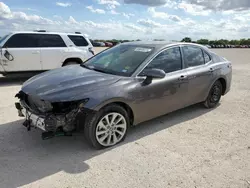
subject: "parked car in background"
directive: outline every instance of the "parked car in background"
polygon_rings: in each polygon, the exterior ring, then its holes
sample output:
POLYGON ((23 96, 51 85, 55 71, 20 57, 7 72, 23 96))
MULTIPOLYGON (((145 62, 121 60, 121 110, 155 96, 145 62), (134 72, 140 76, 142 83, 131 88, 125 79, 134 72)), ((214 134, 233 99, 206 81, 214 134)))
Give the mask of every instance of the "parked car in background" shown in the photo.
POLYGON ((108 47, 112 47, 114 45, 110 42, 105 42, 105 46, 108 47))
POLYGON ((94 55, 93 47, 90 41, 85 37, 81 34, 71 33, 61 33, 41 31, 37 31, 33 32, 14 32, 7 35, 0 39, 0 74, 7 75, 13 73, 22 72, 39 71, 43 71, 53 69, 64 66, 69 65, 75 64, 79 64, 86 60, 94 55))
POLYGON ((101 45, 97 42, 93 40, 90 39, 90 41, 94 48, 95 47, 100 47, 101 45))
POLYGON ((118 42, 112 41, 113 46, 120 44, 122 43, 118 42))
POLYGON ((104 42, 100 42, 92 41, 93 46, 96 47, 105 47, 106 46, 104 42))
POLYGON ((101 47, 105 47, 106 46, 104 42, 97 42, 99 43, 101 47))
POLYGON ((96 47, 101 47, 101 44, 98 42, 93 42, 93 46, 96 47))
POLYGON ((19 102, 15 104, 20 116, 25 116, 26 120, 24 124, 29 130, 32 126, 39 128, 44 131, 43 138, 53 137, 58 132, 62 132, 68 134, 75 130, 79 130, 84 129, 84 133, 87 141, 94 147, 99 149, 112 146, 124 140, 129 127, 151 119, 185 107, 194 104, 202 102, 206 108, 215 108, 222 97, 230 90, 232 75, 232 67, 230 62, 224 58, 217 55, 204 46, 187 43, 143 42, 128 42, 114 47, 100 53, 80 65, 73 65, 49 71, 36 76, 30 79, 24 83, 20 92, 15 96, 19 98, 19 102))
POLYGON ((229 44, 225 45, 211 45, 211 48, 250 48, 250 45, 234 45, 229 44))

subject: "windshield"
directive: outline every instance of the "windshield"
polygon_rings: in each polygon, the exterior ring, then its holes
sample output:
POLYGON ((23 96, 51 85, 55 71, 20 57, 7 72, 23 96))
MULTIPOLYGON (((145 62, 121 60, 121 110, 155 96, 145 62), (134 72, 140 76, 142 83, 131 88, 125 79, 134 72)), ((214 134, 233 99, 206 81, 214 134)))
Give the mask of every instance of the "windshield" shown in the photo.
POLYGON ((6 38, 10 35, 5 35, 4 37, 0 38, 0 45, 6 38))
POLYGON ((86 62, 81 66, 98 71, 107 73, 112 74, 124 76, 131 76, 135 71, 141 64, 152 52, 154 48, 150 47, 145 47, 137 45, 136 45, 122 44, 124 45, 119 45, 109 49, 95 56, 86 62))

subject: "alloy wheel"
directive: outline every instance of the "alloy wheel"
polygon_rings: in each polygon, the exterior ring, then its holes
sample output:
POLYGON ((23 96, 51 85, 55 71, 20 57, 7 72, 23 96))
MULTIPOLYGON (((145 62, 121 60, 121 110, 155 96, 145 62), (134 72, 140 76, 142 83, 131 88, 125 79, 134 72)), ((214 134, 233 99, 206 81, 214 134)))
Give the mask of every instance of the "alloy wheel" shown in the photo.
POLYGON ((121 141, 125 134, 127 129, 127 123, 125 117, 119 113, 108 113, 98 122, 95 133, 97 141, 103 146, 111 146, 116 144, 121 141))
POLYGON ((221 90, 219 86, 217 85, 215 85, 212 90, 211 94, 211 98, 210 101, 214 103, 218 102, 220 99, 221 94, 221 90))

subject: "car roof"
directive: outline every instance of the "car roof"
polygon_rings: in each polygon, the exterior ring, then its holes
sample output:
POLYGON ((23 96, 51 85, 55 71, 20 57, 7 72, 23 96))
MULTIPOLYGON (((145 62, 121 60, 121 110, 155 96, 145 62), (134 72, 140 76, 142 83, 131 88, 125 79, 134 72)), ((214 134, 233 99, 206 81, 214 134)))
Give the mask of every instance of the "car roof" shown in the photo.
POLYGON ((85 34, 79 33, 72 33, 68 32, 70 33, 62 32, 50 32, 44 31, 46 32, 40 31, 41 32, 37 31, 13 31, 15 32, 11 32, 11 34, 17 34, 21 33, 20 34, 24 33, 33 34, 52 34, 65 35, 69 35, 82 36, 86 38, 88 38, 85 34))
POLYGON ((209 49, 205 46, 193 43, 179 42, 175 42, 159 41, 136 41, 134 42, 128 42, 120 44, 122 45, 127 45, 125 44, 136 45, 148 47, 155 48, 157 50, 167 47, 169 47, 177 45, 191 45, 207 49, 209 49))

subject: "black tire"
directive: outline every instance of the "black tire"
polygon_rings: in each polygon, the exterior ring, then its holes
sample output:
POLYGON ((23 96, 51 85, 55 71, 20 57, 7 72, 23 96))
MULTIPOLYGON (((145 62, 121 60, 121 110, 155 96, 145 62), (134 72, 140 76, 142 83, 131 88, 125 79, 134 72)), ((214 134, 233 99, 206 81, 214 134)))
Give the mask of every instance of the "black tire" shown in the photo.
POLYGON ((84 134, 86 139, 88 143, 96 149, 103 149, 111 146, 104 146, 100 144, 96 138, 96 130, 98 122, 106 115, 110 113, 118 113, 122 115, 125 118, 126 122, 126 131, 122 139, 118 142, 115 145, 121 142, 125 139, 127 132, 130 126, 130 124, 129 117, 127 112, 124 108, 120 106, 115 104, 111 104, 101 109, 95 114, 86 118, 84 129, 84 134))
POLYGON ((220 81, 218 79, 213 85, 205 102, 204 101, 204 106, 207 108, 213 108, 217 106, 221 98, 222 94, 222 85, 220 81))
POLYGON ((65 63, 64 64, 63 66, 76 65, 80 63, 74 61, 70 61, 65 63))

